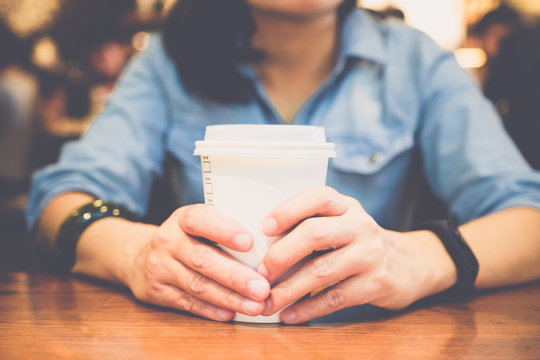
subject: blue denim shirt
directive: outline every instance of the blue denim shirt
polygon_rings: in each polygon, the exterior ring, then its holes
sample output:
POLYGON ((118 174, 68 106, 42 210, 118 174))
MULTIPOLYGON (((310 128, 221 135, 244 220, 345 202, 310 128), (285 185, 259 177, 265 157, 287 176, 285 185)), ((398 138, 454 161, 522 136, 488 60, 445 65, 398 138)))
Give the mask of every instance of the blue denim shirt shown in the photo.
MULTIPOLYGON (((411 197, 422 172, 436 195, 446 202, 450 210, 462 222, 508 207, 525 206, 540 208, 540 173, 531 169, 506 134, 494 109, 468 75, 459 67, 451 54, 442 50, 424 34, 397 21, 379 22, 360 9, 350 14, 342 26, 342 40, 338 62, 332 74, 305 103, 294 117, 292 123, 325 126, 328 140, 335 143, 338 157, 330 161, 327 181, 328 185, 357 199, 379 224, 388 228, 398 228, 409 215, 411 197)), ((202 100, 191 95, 183 86, 174 65, 165 52, 160 37, 155 35, 147 51, 138 55, 129 65, 103 111, 82 138, 64 147, 59 162, 36 173, 33 181, 27 215, 29 226, 33 226, 47 202, 62 192, 81 191, 122 204, 141 215, 146 213, 153 179, 163 174, 165 159, 170 156, 178 161, 178 205, 204 202, 199 158, 193 155, 194 142, 204 137, 205 126, 213 124, 238 123, 274 124, 284 122, 251 67, 241 68, 256 83, 256 95, 246 104, 222 104, 202 100)))

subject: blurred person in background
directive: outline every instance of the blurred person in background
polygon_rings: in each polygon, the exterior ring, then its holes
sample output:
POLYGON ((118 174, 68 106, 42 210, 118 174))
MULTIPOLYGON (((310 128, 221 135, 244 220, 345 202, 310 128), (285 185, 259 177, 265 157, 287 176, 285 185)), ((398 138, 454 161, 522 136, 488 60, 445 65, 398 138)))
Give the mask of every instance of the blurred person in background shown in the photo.
POLYGON ((21 39, 5 24, 0 19, 0 233, 0 270, 7 269, 15 270, 23 268, 31 269, 33 263, 28 239, 25 229, 24 214, 31 173, 33 170, 32 151, 35 129, 36 100, 38 95, 38 86, 29 69, 32 44, 31 40, 21 39))
POLYGON ((490 11, 481 18, 478 22, 471 26, 468 32, 468 36, 478 40, 481 48, 485 51, 488 61, 487 66, 489 67, 490 60, 494 59, 499 52, 501 40, 508 36, 512 31, 523 23, 522 15, 516 10, 510 6, 504 4, 490 11))
POLYGON ((113 86, 127 61, 134 52, 131 42, 133 34, 140 28, 136 21, 137 0, 117 0, 113 1, 103 0, 63 0, 59 13, 48 33, 56 43, 63 62, 69 71, 75 72, 88 84, 101 84, 113 86))
POLYGON ((156 1, 153 9, 142 16, 136 7, 136 0, 97 1, 93 0, 62 0, 58 13, 44 14, 40 16, 50 16, 52 22, 42 22, 34 27, 32 14, 19 14, 17 4, 6 4, 5 21, 13 18, 29 23, 24 25, 29 29, 24 36, 14 32, 12 26, 21 33, 21 24, 0 22, 0 228, 4 231, 0 251, 0 269, 5 268, 13 270, 35 266, 25 231, 24 214, 31 173, 36 169, 57 161, 60 150, 64 143, 79 138, 88 126, 94 114, 100 110, 127 61, 136 51, 132 43, 134 32, 156 28, 160 18, 160 2, 156 1), (47 49, 45 64, 40 61, 39 50, 42 40, 52 47, 47 49))
POLYGON ((141 301, 182 310, 219 321, 229 321, 236 312, 269 315, 287 306, 280 316, 285 323, 300 323, 358 305, 369 304, 392 310, 403 309, 418 300, 442 292, 447 298, 468 296, 477 288, 493 288, 540 279, 540 173, 530 168, 504 130, 493 107, 451 55, 424 34, 392 19, 383 21, 356 7, 355 0, 179 0, 171 11, 162 32, 153 38, 149 48, 130 63, 106 106, 82 138, 65 146, 59 162, 40 171, 34 178, 27 215, 29 227, 36 231, 36 241, 44 257, 59 271, 83 274, 123 284, 141 301), (262 124, 306 124, 324 126, 328 140, 335 143, 338 157, 330 162, 326 186, 307 189, 275 208, 260 224, 266 236, 285 235, 265 255, 257 270, 246 267, 209 243, 206 239, 238 251, 248 251, 254 243, 251 234, 242 225, 203 203, 200 159, 193 155, 194 141, 202 139, 207 125, 235 123, 262 124), (434 193, 446 203, 455 221, 442 221, 413 231, 407 221, 419 174, 425 174, 434 193), (164 173, 168 158, 177 164, 175 189, 180 193, 168 218, 157 225, 145 221, 152 183, 164 173), (273 283, 284 270, 310 254, 317 254, 284 280, 273 283), (323 286, 325 290, 312 297, 304 296, 323 286))
POLYGON ((481 81, 485 95, 495 104, 497 110, 501 116, 506 129, 519 148, 528 162, 536 169, 540 169, 540 142, 538 138, 540 131, 540 19, 536 17, 527 17, 507 5, 503 5, 489 12, 477 23, 470 29, 470 36, 479 40, 487 56, 487 61, 482 70, 481 81))
POLYGON ((2 149, 1 174, 2 181, 8 181, 11 185, 2 187, 3 192, 11 193, 15 187, 22 191, 28 187, 28 177, 32 170, 57 161, 60 148, 65 142, 78 138, 88 126, 92 116, 101 108, 127 61, 135 51, 131 43, 133 34, 141 27, 136 20, 136 0, 117 0, 113 1, 97 0, 62 0, 59 12, 48 29, 41 29, 24 40, 18 38, 7 25, 1 23, 2 40, 2 51, 0 55, 2 70, 2 108, 3 112, 1 142, 2 149), (47 34, 56 45, 60 56, 54 69, 41 68, 31 61, 34 41, 47 34))
POLYGON ((484 83, 484 91, 486 95, 495 105, 504 122, 505 127, 529 163, 535 168, 540 170, 540 20, 537 19, 534 23, 528 23, 516 29, 501 41, 498 53, 490 62, 489 72, 484 83))
POLYGON ((23 40, 16 36, 7 25, 0 21, 0 150, 0 199, 3 204, 7 201, 27 191, 31 170, 31 145, 33 140, 36 92, 37 88, 35 82, 27 70, 30 62, 31 42, 23 40))
POLYGON ((40 103, 41 127, 40 136, 36 139, 37 147, 44 150, 36 153, 36 166, 40 167, 56 161, 62 145, 68 141, 78 138, 89 125, 93 116, 100 110, 115 84, 128 59, 136 52, 132 45, 132 37, 136 32, 153 28, 154 24, 142 23, 137 15, 137 5, 135 0, 62 0, 59 12, 51 26, 46 32, 56 44, 62 65, 60 71, 39 71, 38 76, 41 86, 41 99, 40 103))
POLYGON ((473 75, 482 88, 489 71, 490 67, 492 61, 499 52, 500 42, 514 30, 514 28, 518 27, 522 24, 523 19, 520 13, 512 7, 503 4, 487 13, 477 22, 468 27, 466 40, 467 47, 480 48, 484 51, 486 58, 485 64, 479 68, 474 69, 473 75))

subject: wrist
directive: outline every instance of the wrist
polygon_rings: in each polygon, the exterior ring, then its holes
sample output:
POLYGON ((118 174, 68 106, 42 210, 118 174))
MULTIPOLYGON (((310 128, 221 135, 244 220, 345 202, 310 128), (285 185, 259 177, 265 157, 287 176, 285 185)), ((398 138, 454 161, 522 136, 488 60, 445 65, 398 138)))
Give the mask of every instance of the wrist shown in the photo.
POLYGON ((124 237, 122 247, 122 259, 118 262, 117 269, 117 274, 123 284, 131 288, 131 284, 137 281, 138 272, 137 269, 143 267, 140 263, 141 258, 150 243, 153 233, 157 230, 158 226, 150 224, 140 223, 133 223, 126 237, 124 237))
POLYGON ((455 284, 457 280, 457 269, 444 246, 435 234, 426 230, 419 230, 402 233, 394 233, 399 241, 395 242, 409 258, 413 284, 416 290, 412 302, 419 300, 423 298, 446 290, 455 284))
POLYGON ((112 218, 118 218, 130 220, 134 220, 137 216, 122 206, 116 203, 99 199, 96 199, 81 206, 71 211, 62 223, 58 230, 54 244, 54 259, 49 266, 55 270, 61 272, 69 272, 74 265, 76 260, 76 251, 79 240, 88 227, 103 219, 112 218))
POLYGON ((430 231, 426 230, 417 230, 410 233, 422 244, 424 252, 419 254, 425 254, 426 260, 425 260, 429 265, 428 270, 431 275, 428 291, 421 298, 428 296, 447 290, 455 284, 457 280, 457 269, 452 259, 437 235, 430 231))
POLYGON ((86 275, 129 286, 130 275, 133 271, 132 265, 134 261, 135 254, 147 244, 150 238, 149 232, 152 225, 134 222, 120 218, 105 218, 89 226, 81 236, 76 249, 76 261, 74 266, 72 272, 86 275))
POLYGON ((463 238, 460 232, 452 221, 431 221, 422 225, 422 229, 428 230, 436 235, 443 245, 455 265, 457 272, 457 279, 455 284, 445 293, 452 298, 457 299, 469 296, 475 291, 475 283, 479 268, 478 260, 473 252, 463 238))

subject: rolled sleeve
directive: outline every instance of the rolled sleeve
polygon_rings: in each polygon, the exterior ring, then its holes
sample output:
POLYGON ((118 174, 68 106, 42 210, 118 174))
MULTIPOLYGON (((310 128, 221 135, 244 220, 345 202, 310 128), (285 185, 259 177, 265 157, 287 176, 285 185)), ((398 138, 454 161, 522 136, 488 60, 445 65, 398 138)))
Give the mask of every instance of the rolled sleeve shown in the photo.
POLYGON ((425 171, 432 190, 449 205, 450 210, 462 223, 489 213, 511 207, 522 206, 540 208, 540 172, 533 170, 526 162, 506 132, 494 108, 488 100, 484 98, 476 84, 457 64, 452 55, 439 49, 434 45, 427 45, 430 55, 426 60, 432 62, 422 81, 424 103, 419 138, 425 171))
POLYGON ((104 109, 81 139, 65 145, 61 152, 59 162, 42 169, 34 175, 27 208, 27 222, 30 229, 34 226, 43 209, 50 200, 61 193, 76 191, 85 192, 97 197, 120 203, 140 215, 145 214, 153 178, 161 173, 163 160, 165 155, 164 138, 168 124, 169 112, 166 105, 159 77, 156 72, 156 65, 155 53, 160 45, 158 39, 153 39, 151 46, 146 52, 139 55, 130 63, 121 78, 113 94, 109 99, 104 109))

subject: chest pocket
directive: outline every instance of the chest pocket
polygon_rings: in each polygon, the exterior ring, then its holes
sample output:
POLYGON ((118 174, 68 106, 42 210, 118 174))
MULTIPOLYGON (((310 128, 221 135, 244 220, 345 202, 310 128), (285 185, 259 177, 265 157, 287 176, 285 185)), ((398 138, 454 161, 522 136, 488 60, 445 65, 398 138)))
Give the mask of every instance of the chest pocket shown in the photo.
POLYGON ((330 135, 329 140, 335 143, 337 156, 331 163, 332 167, 339 171, 369 175, 375 174, 401 156, 410 153, 414 145, 414 136, 412 132, 408 131, 386 131, 378 134, 344 135, 330 135))

